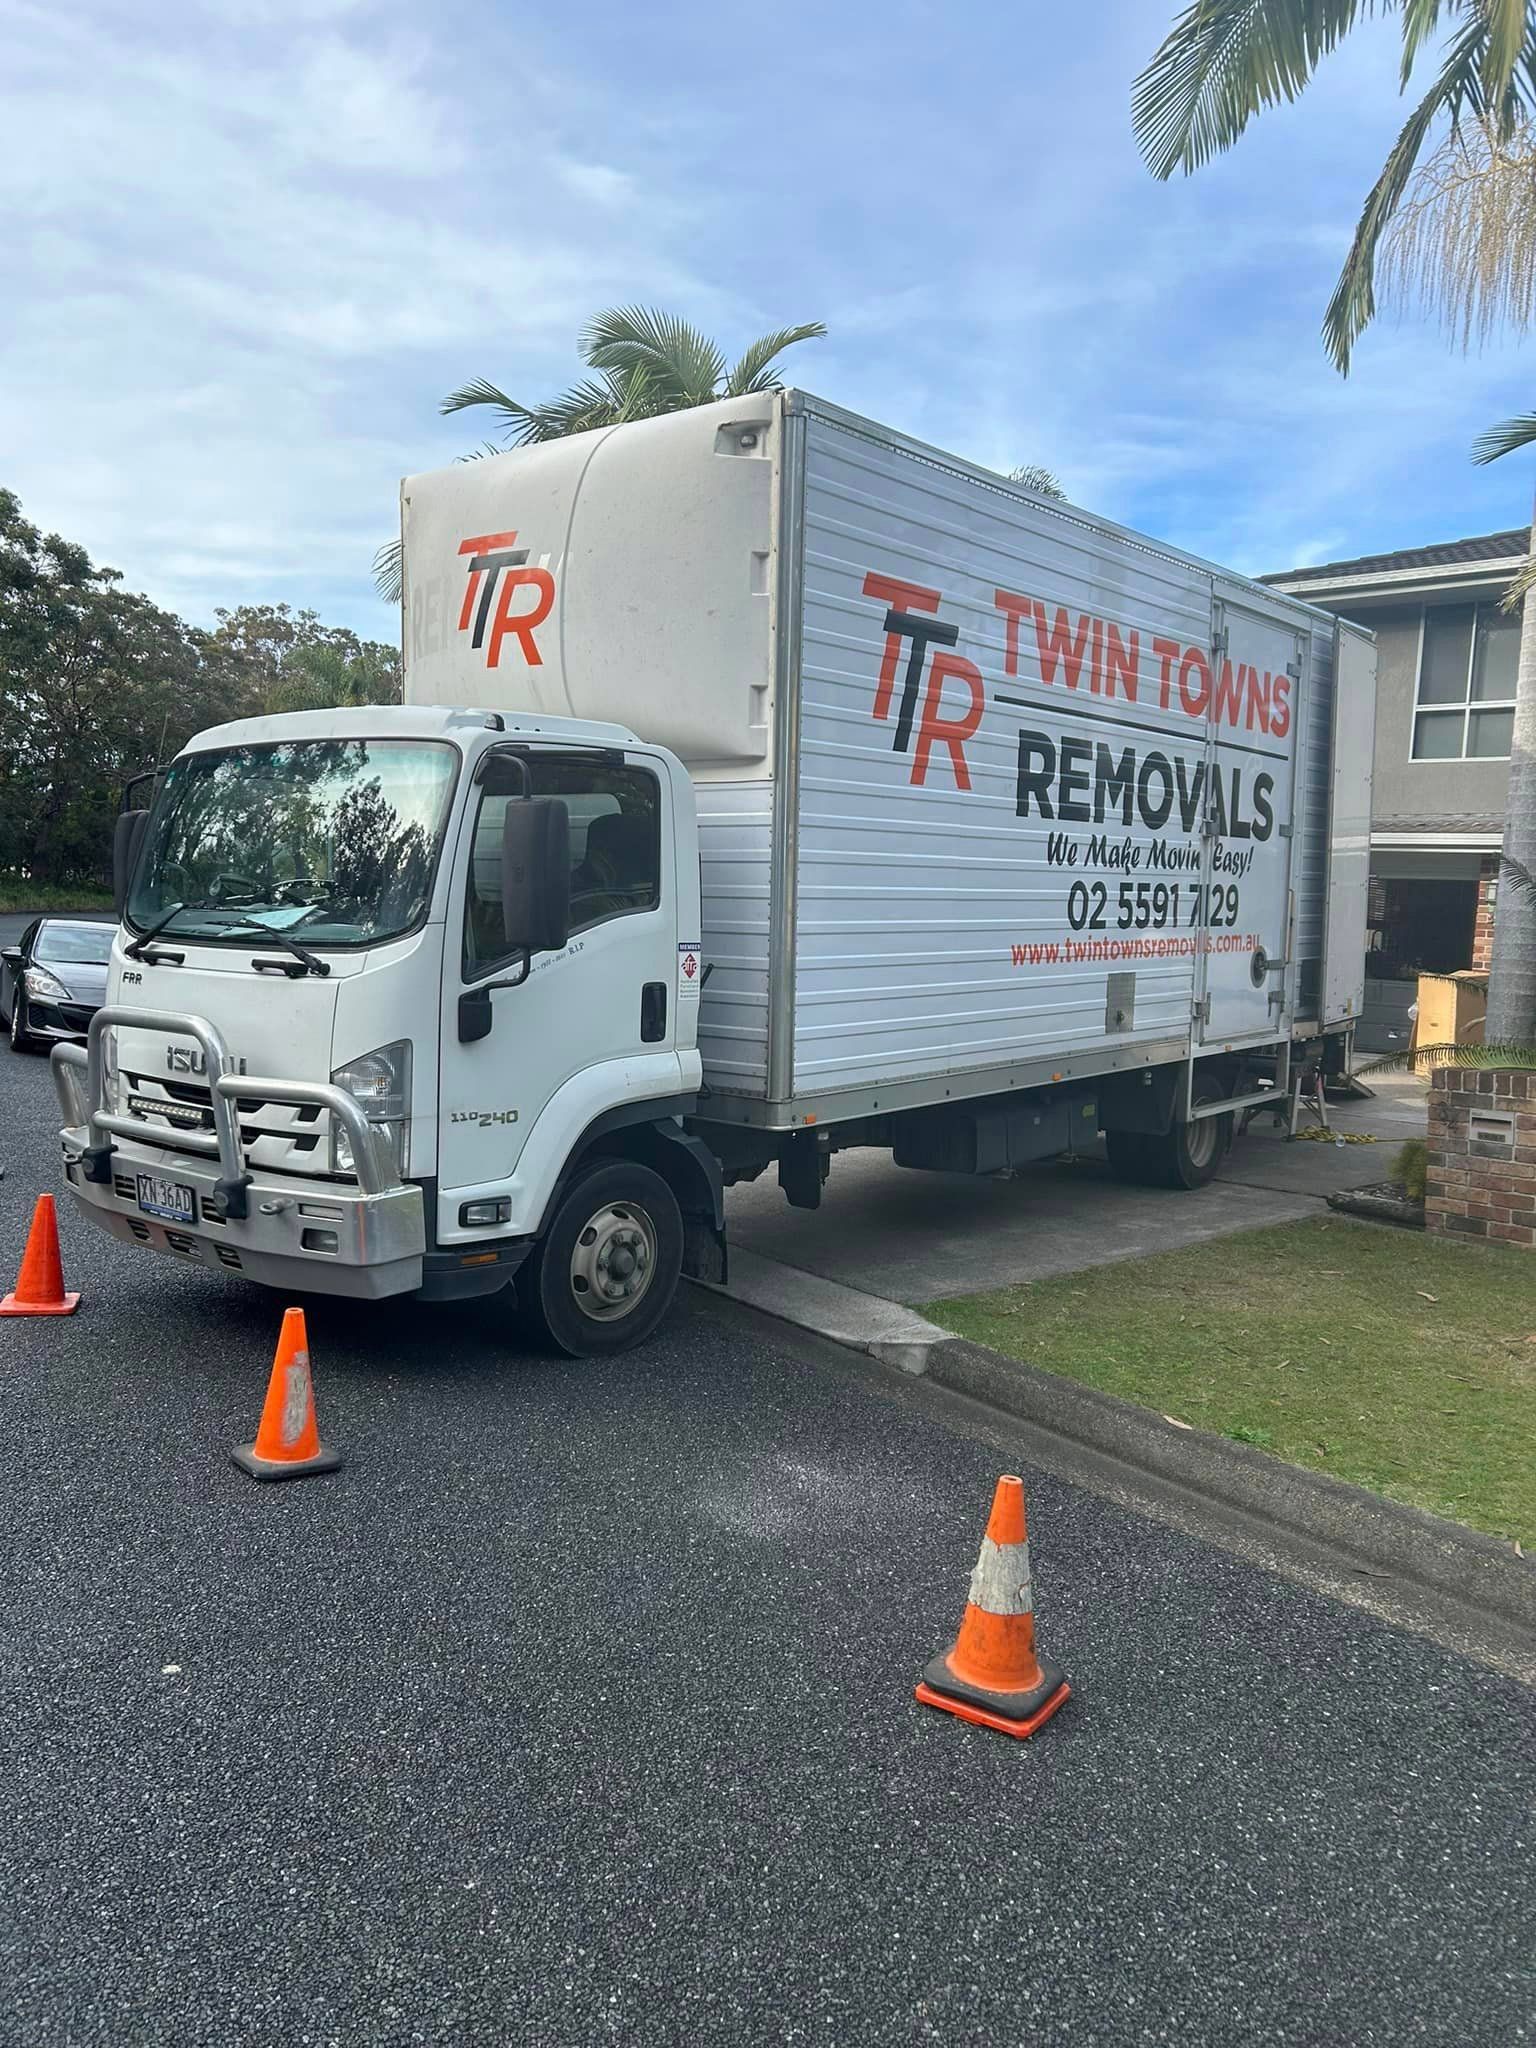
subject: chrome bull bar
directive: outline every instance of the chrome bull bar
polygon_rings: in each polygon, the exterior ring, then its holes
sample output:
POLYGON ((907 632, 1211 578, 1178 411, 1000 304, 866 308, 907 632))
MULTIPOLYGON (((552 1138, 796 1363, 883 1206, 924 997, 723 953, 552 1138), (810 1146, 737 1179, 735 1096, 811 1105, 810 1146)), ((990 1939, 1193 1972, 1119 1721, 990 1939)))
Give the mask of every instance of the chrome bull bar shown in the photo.
POLYGON ((237 1072, 221 1033, 209 1020, 193 1015, 110 1004, 96 1012, 90 1023, 86 1048, 64 1043, 52 1049, 50 1068, 67 1128, 82 1131, 86 1140, 77 1158, 85 1180, 110 1185, 112 1178, 112 1135, 219 1159, 220 1173, 213 1196, 226 1220, 246 1220, 251 1176, 246 1167, 236 1107, 237 1097, 257 1095, 271 1102, 323 1108, 347 1130, 358 1184, 365 1197, 403 1189, 392 1155, 376 1136, 356 1099, 335 1085, 248 1075, 237 1072), (104 1033, 115 1027, 155 1030, 196 1040, 205 1061, 214 1133, 160 1128, 141 1119, 120 1115, 106 1107, 104 1033))

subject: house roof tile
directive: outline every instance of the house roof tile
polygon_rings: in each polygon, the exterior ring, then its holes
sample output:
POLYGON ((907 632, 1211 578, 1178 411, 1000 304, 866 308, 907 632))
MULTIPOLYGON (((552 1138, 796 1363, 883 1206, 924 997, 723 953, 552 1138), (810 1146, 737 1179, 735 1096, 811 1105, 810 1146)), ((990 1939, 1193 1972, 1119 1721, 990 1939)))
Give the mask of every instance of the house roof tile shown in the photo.
POLYGON ((1470 564, 1527 556, 1531 546, 1530 529, 1521 528, 1480 535, 1432 545, 1273 572, 1258 579, 1264 583, 1290 585, 1310 581, 1326 582, 1342 576, 1356 577, 1438 567, 1470 564))

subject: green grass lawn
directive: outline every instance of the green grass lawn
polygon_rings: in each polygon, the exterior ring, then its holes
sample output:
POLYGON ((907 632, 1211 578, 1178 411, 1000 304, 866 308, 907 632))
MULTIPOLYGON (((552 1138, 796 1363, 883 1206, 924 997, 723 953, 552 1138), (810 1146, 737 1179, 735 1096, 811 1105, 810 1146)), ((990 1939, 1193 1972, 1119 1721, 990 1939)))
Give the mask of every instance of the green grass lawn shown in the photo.
POLYGON ((1519 1250, 1431 1240, 1415 1232, 1333 1219, 1308 1220, 984 1295, 928 1303, 922 1313, 960 1335, 1173 1417, 1503 1537, 1536 1547, 1536 1256, 1519 1250))
POLYGON ((47 887, 25 883, 12 883, 0 878, 0 913, 38 914, 43 912, 110 911, 114 905, 110 890, 69 886, 47 887))

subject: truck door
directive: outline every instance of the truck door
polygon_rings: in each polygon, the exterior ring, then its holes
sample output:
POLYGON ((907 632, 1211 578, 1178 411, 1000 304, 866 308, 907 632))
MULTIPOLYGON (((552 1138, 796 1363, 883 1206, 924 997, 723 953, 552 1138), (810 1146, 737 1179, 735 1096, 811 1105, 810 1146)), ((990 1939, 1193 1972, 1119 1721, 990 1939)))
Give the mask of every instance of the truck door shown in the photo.
POLYGON ((599 1114, 631 1093, 662 1095, 676 1090, 676 912, 667 785, 655 765, 607 751, 534 751, 529 756, 533 795, 561 798, 570 819, 571 934, 564 950, 534 956, 526 982, 491 994, 494 1022, 488 1036, 465 1043, 458 1036, 458 997, 476 986, 516 978, 521 958, 506 953, 501 918, 501 833, 508 796, 479 791, 466 814, 445 947, 438 1178, 443 1196, 510 1178, 541 1114, 569 1123, 568 1144, 599 1114))
POLYGON ((1292 623, 1218 598, 1213 605, 1213 643, 1206 757, 1208 769, 1203 831, 1196 1009, 1203 1044, 1281 1037, 1289 1029, 1294 766, 1310 637, 1292 623))

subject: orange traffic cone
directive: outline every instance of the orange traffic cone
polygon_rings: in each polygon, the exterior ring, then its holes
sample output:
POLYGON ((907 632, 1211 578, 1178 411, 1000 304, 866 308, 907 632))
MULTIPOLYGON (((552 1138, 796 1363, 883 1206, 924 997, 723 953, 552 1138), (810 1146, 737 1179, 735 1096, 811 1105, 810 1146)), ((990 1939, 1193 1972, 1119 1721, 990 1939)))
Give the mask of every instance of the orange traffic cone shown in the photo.
POLYGON ((968 1602, 956 1642, 948 1652, 929 1661, 916 1688, 916 1699, 972 1722, 1021 1738, 1029 1736, 1071 1696, 1062 1670, 1037 1656, 1034 1643, 1032 1592, 1023 1488, 1020 1478, 1007 1474, 998 1480, 988 1525, 971 1579, 968 1602))
POLYGON ((0 1299, 0 1315, 63 1315, 73 1313, 79 1304, 80 1294, 64 1292, 55 1206, 51 1193, 38 1196, 29 1236, 15 1290, 0 1299))
POLYGON ((255 1442, 232 1450, 233 1460, 256 1480, 281 1480, 336 1470, 342 1462, 338 1454, 324 1450, 318 1439, 304 1311, 293 1306, 286 1310, 255 1442))

